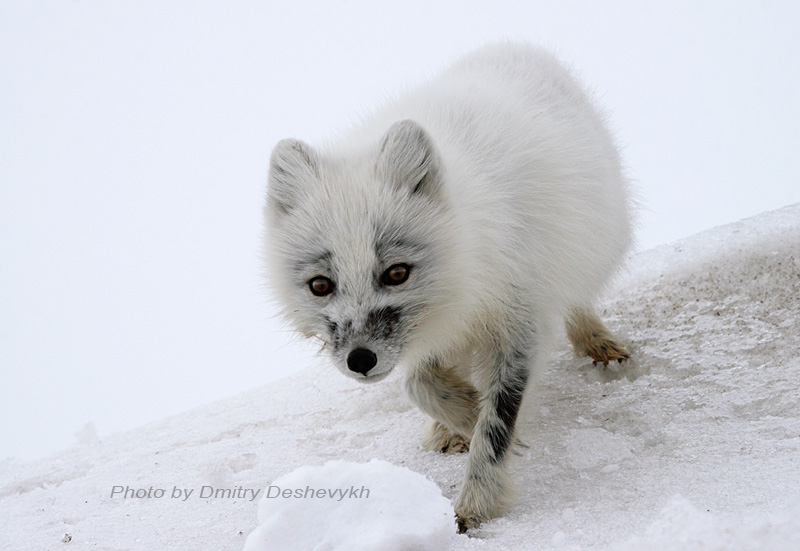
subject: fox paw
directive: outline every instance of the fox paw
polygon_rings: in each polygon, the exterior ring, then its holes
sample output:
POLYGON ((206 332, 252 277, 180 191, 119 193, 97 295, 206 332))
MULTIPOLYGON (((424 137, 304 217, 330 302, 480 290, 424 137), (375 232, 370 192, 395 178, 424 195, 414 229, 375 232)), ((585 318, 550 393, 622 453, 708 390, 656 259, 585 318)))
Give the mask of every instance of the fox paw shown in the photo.
POLYGON ((432 451, 437 451, 443 453, 465 453, 469 451, 470 439, 453 432, 445 426, 437 421, 433 421, 424 443, 425 449, 432 451))
POLYGON ((589 343, 586 344, 586 353, 592 358, 594 366, 601 362, 607 366, 609 362, 616 360, 621 363, 630 357, 630 353, 627 347, 620 341, 610 334, 600 335, 595 334, 589 343))
POLYGON ((515 494, 503 464, 477 460, 469 463, 463 486, 454 503, 455 518, 459 533, 464 533, 469 530, 476 529, 484 522, 501 515, 513 501, 515 494))
POLYGON ((471 529, 475 529, 479 527, 481 522, 478 517, 470 516, 463 516, 460 514, 456 514, 456 523, 459 534, 463 534, 471 529))

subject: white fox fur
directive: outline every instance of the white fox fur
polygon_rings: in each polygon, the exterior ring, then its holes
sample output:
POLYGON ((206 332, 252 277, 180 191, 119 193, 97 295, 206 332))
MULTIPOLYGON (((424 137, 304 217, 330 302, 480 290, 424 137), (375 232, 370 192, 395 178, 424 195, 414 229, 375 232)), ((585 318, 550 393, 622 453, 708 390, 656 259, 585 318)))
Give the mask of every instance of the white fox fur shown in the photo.
POLYGON ((603 362, 627 358, 627 349, 608 332, 593 311, 592 303, 620 264, 632 238, 628 188, 613 139, 583 89, 550 53, 530 46, 508 43, 488 46, 471 53, 429 82, 372 114, 330 146, 315 148, 297 140, 281 140, 272 153, 267 204, 268 269, 284 315, 301 332, 327 341, 334 363, 344 374, 366 382, 381 380, 396 365, 404 366, 409 397, 436 421, 426 444, 442 451, 470 449, 467 473, 454 509, 462 531, 501 513, 510 496, 504 465, 523 393, 543 368, 554 326, 564 320, 575 351, 603 362))

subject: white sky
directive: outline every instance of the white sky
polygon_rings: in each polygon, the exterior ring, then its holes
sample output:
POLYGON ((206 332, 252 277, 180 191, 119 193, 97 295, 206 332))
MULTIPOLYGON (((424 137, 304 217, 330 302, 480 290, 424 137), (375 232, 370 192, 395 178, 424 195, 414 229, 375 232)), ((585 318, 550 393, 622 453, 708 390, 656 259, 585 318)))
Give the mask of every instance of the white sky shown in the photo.
POLYGON ((796 2, 572 2, 381 2, 358 0, 319 2, 79 2, 18 0, 0 2, 0 307, 0 456, 36 457, 71 444, 84 423, 93 421, 101 437, 262 384, 314 361, 311 347, 294 344, 275 321, 259 273, 260 210, 270 149, 278 139, 292 135, 311 142, 325 138, 384 97, 422 79, 458 55, 487 41, 506 38, 523 39, 556 49, 596 91, 611 120, 641 198, 639 249, 648 248, 713 226, 800 201, 800 5, 796 2))

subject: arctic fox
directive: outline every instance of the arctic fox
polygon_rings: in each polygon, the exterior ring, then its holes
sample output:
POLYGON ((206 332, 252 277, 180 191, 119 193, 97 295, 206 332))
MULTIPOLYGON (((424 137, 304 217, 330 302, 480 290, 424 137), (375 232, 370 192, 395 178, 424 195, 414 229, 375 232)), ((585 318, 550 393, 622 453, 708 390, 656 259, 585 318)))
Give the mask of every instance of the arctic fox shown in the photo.
POLYGON ((628 187, 613 139, 583 89, 551 54, 531 46, 509 43, 486 46, 464 57, 433 80, 380 109, 331 144, 316 149, 294 138, 279 141, 271 155, 266 208, 268 269, 284 315, 299 332, 324 340, 339 371, 362 382, 380 381, 401 364, 409 397, 434 420, 425 446, 433 451, 469 451, 465 479, 454 507, 461 532, 501 513, 512 496, 504 467, 524 393, 543 369, 554 327, 563 319, 575 351, 604 363, 629 357, 626 347, 607 330, 591 305, 621 262, 632 238, 628 187))

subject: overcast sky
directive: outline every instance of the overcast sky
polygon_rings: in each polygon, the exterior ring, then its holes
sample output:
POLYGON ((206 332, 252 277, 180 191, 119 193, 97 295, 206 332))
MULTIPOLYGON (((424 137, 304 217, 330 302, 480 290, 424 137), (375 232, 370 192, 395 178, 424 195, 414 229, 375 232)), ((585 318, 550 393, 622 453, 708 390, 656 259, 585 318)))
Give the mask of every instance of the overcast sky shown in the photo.
POLYGON ((595 92, 609 118, 641 200, 638 248, 645 249, 724 223, 800 201, 800 5, 796 2, 568 2, 382 2, 358 0, 318 2, 17 1, 0 2, 0 297, 0 456, 36 457, 70 445, 83 424, 93 422, 100 437, 257 386, 309 364, 330 368, 275 321, 259 272, 260 213, 270 149, 280 138, 292 136, 312 142, 325 139, 386 97, 430 75, 456 56, 488 41, 512 38, 543 44, 555 50, 595 92))

